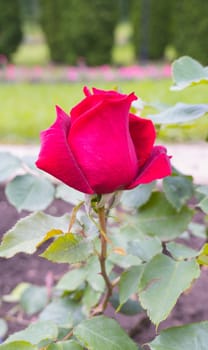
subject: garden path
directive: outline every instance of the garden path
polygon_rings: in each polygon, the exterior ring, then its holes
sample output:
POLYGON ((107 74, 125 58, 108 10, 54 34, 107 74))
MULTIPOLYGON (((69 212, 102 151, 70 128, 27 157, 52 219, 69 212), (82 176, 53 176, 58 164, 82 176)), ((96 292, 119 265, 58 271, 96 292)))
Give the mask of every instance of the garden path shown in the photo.
MULTIPOLYGON (((172 156, 172 160, 171 161, 174 166, 183 173, 187 175, 192 175, 194 179, 195 183, 208 184, 208 143, 204 142, 198 142, 196 143, 189 143, 165 144, 168 150, 168 154, 172 156)), ((38 156, 39 146, 31 145, 0 145, 0 152, 7 151, 17 155, 21 157, 27 155, 38 156)))

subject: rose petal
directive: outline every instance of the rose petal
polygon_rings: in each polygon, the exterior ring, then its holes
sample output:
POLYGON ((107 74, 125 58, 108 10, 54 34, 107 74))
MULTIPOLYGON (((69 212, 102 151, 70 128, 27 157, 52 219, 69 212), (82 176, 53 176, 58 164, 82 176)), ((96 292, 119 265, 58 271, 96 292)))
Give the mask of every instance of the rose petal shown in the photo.
POLYGON ((94 94, 92 95, 87 87, 84 87, 84 94, 87 96, 83 100, 74 107, 72 109, 70 114, 71 116, 71 124, 73 125, 76 120, 84 115, 89 114, 90 114, 92 109, 97 108, 105 101, 109 100, 109 101, 118 103, 124 101, 122 100, 126 100, 127 96, 132 101, 137 99, 137 98, 134 93, 133 93, 129 95, 121 94, 115 91, 107 91, 99 90, 94 88, 92 89, 94 94))
POLYGON ((41 142, 42 144, 40 152, 39 157, 36 163, 37 167, 45 171, 54 176, 66 184, 82 192, 90 194, 94 193, 87 180, 83 173, 79 167, 74 157, 72 152, 69 147, 67 140, 68 133, 70 129, 70 119, 68 115, 62 110, 58 107, 56 107, 57 113, 57 118, 54 124, 50 128, 45 131, 41 132, 41 142))
POLYGON ((86 96, 90 96, 93 94, 89 91, 91 90, 86 86, 84 86, 83 91, 85 96, 88 97, 86 96))
POLYGON ((133 143, 130 136, 128 124, 128 114, 131 103, 135 96, 133 95, 123 95, 122 99, 117 103, 107 100, 103 100, 102 104, 96 106, 75 121, 70 131, 68 141, 74 155, 90 184, 96 193, 110 193, 128 184, 135 177, 138 170, 137 160, 133 143))
MULTIPOLYGON (((115 90, 103 90, 95 88, 92 88, 93 93, 94 95, 98 95, 102 96, 102 99, 106 99, 108 98, 112 100, 119 101, 119 100, 123 100, 124 97, 125 99, 127 95, 125 94, 123 94, 115 90)), ((134 93, 130 93, 132 94, 128 95, 132 97, 132 101, 138 99, 136 95, 134 93)))
POLYGON ((71 124, 72 126, 74 122, 84 114, 89 113, 90 113, 91 109, 93 109, 97 107, 102 104, 103 100, 99 95, 89 95, 80 102, 74 107, 72 108, 70 113, 71 119, 71 124))
POLYGON ((145 184, 164 177, 171 175, 171 169, 170 158, 166 153, 166 148, 162 146, 155 146, 150 157, 144 165, 140 170, 138 175, 134 181, 124 189, 131 189, 139 185, 140 184, 145 184))
POLYGON ((133 115, 135 114, 130 114, 129 117, 129 127, 131 136, 134 144, 137 157, 138 161, 139 167, 143 166, 145 162, 151 154, 153 146, 156 136, 156 134, 154 126, 151 120, 150 120, 133 115))

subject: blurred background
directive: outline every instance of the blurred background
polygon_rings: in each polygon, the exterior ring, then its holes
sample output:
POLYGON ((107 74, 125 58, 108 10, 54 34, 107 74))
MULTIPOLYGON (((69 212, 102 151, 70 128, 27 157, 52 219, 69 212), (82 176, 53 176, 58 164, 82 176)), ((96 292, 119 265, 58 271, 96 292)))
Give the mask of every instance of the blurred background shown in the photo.
MULTIPOLYGON (((113 88, 117 86, 126 93, 134 91, 145 101, 157 104, 172 104, 179 101, 194 103, 204 102, 206 90, 202 87, 178 93, 169 92, 171 69, 170 62, 183 55, 188 55, 198 60, 205 66, 208 62, 208 46, 206 40, 208 33, 208 1, 201 0, 57 0, 0 0, 0 97, 1 101, 0 138, 0 143, 37 142, 40 130, 47 127, 54 119, 54 105, 59 104, 68 111, 82 97, 82 84, 94 85, 104 88, 113 88)), ((160 138, 175 141, 207 139, 207 122, 204 117, 201 120, 181 128, 177 126, 165 127, 159 133, 160 138)), ((148 114, 148 110, 144 110, 144 115, 148 114)))
POLYGON ((0 54, 5 56, 5 60, 18 64, 32 65, 37 64, 45 65, 51 62, 56 63, 74 65, 80 64, 95 65, 111 64, 120 65, 128 65, 139 61, 154 60, 172 60, 178 56, 189 55, 207 65, 208 47, 205 42, 208 32, 207 18, 208 10, 208 3, 203 0, 93 0, 86 1, 82 0, 0 0, 0 54))

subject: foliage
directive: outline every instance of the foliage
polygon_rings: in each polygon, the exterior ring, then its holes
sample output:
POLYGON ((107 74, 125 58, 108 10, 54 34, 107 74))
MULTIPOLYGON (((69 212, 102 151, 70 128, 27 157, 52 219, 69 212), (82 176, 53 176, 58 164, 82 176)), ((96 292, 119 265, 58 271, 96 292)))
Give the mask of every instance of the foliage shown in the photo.
POLYGON ((197 349, 206 349, 207 343, 207 336, 208 322, 200 322, 202 323, 186 325, 181 327, 175 327, 162 331, 160 335, 152 342, 149 344, 151 350, 162 350, 166 349, 171 348, 171 350, 178 350, 179 348, 192 350, 197 349))
MULTIPOLYGON (((23 16, 24 16, 28 19, 31 18, 29 22, 23 22, 23 34, 26 39, 21 44, 18 48, 16 52, 12 56, 12 62, 17 65, 26 66, 32 67, 38 65, 44 66, 49 64, 50 60, 49 49, 45 39, 44 34, 42 28, 39 23, 40 21, 37 24, 37 14, 39 20, 39 11, 38 14, 36 9, 35 13, 31 13, 31 8, 28 8, 23 16), (34 17, 30 18, 31 15, 34 17)), ((130 41, 132 30, 131 26, 129 22, 118 22, 115 29, 115 33, 114 44, 112 50, 112 63, 117 66, 128 66, 135 63, 135 61, 132 43, 130 41)), ((29 4, 26 0, 22 0, 26 2, 24 4, 29 4)))
POLYGON ((39 18, 39 10, 40 12, 39 5, 39 0, 20 0, 19 3, 21 10, 22 18, 23 22, 28 22, 30 25, 35 24, 38 22, 39 18))
POLYGON ((0 2, 0 54, 5 55, 10 60, 11 56, 15 51, 20 43, 22 39, 21 18, 19 4, 18 0, 10 0, 6 1, 2 0, 0 2))
POLYGON ((139 59, 160 59, 164 56, 164 52, 166 47, 169 43, 170 37, 170 19, 171 13, 172 1, 163 0, 151 1, 136 0, 132 0, 131 16, 133 27, 133 39, 136 57, 139 59))
POLYGON ((174 85, 171 90, 181 90, 185 88, 190 86, 194 86, 202 83, 207 84, 208 82, 208 69, 207 67, 203 67, 200 63, 190 57, 184 56, 177 60, 173 63, 173 75, 174 85))
MULTIPOLYGON (((185 56, 180 58, 173 63, 173 75, 174 85, 172 86, 172 90, 182 90, 187 87, 190 87, 201 84, 208 84, 208 72, 207 68, 204 68, 199 62, 189 57, 185 56)), ((204 115, 208 112, 208 104, 188 104, 178 103, 172 107, 165 110, 158 114, 148 116, 157 124, 166 124, 183 123, 191 121, 200 117, 204 115)))
POLYGON ((187 55, 191 56, 199 61, 203 64, 208 64, 208 50, 206 45, 204 45, 204 38, 206 38, 208 34, 207 21, 208 2, 203 0, 196 1, 194 0, 177 0, 173 2, 172 17, 172 43, 176 50, 178 56, 187 55))
MULTIPOLYGON (((0 248, 0 256, 7 258, 23 251, 32 254, 39 246, 48 241, 48 246, 42 256, 56 262, 67 262, 72 264, 70 269, 53 288, 51 300, 48 299, 45 287, 39 287, 28 284, 22 287, 18 293, 14 291, 5 297, 6 302, 15 302, 19 300, 21 307, 29 317, 40 311, 39 321, 25 330, 9 337, 6 342, 0 348, 6 349, 7 343, 10 347, 18 345, 20 349, 28 348, 35 349, 47 344, 47 349, 58 349, 62 346, 70 346, 75 349, 83 349, 82 345, 90 349, 105 348, 116 349, 115 344, 120 344, 120 349, 137 349, 133 343, 115 321, 99 315, 101 305, 99 301, 102 294, 106 296, 104 280, 98 274, 100 269, 98 250, 99 220, 94 227, 96 212, 86 215, 81 207, 83 195, 75 190, 71 190, 64 185, 53 185, 57 189, 53 193, 59 197, 73 203, 78 203, 71 214, 71 218, 67 215, 57 218, 41 213, 34 213, 22 219, 5 235, 0 248), (75 340, 61 340, 62 328, 68 329, 69 335, 73 326, 75 340), (92 319, 87 320, 91 312, 95 315, 92 319), (87 238, 81 235, 83 229, 87 238), (47 325, 50 319, 51 325, 47 325), (102 337, 102 346, 100 342, 102 337)), ((157 325, 168 315, 174 306, 179 295, 190 286, 193 280, 199 276, 199 268, 195 258, 200 252, 190 250, 184 246, 169 246, 173 239, 181 235, 188 226, 192 218, 187 207, 187 202, 192 195, 195 188, 191 180, 181 174, 177 176, 174 172, 172 176, 163 180, 164 194, 160 193, 156 188, 156 184, 146 185, 124 193, 121 199, 121 206, 123 213, 123 217, 120 221, 120 230, 109 223, 109 233, 111 241, 106 262, 106 270, 110 277, 113 270, 112 285, 119 285, 119 294, 113 293, 110 303, 119 312, 131 315, 142 311, 146 309, 152 321, 157 325), (172 186, 172 180, 177 179, 183 185, 187 180, 189 186, 187 190, 178 193, 176 202, 174 198, 175 190, 172 186), (162 243, 171 253, 172 257, 167 257, 162 251, 162 243), (122 267, 123 271, 120 277, 114 268, 116 266, 122 267), (161 294, 165 306, 161 308, 161 294), (141 191, 141 202, 138 202, 138 196, 141 191), (157 220, 153 225, 154 215, 157 220), (135 298, 136 294, 141 304, 135 298), (127 289, 126 284, 132 287, 127 289)), ((12 172, 25 168, 23 162, 13 156, 1 154, 2 181, 9 177, 8 187, 12 182, 15 186, 12 195, 22 194, 21 187, 21 182, 14 182, 12 172)), ((28 190, 30 198, 27 209, 31 207, 33 201, 42 208, 43 202, 36 199, 36 193, 28 190)), ((41 179, 39 172, 34 173, 29 175, 41 179)), ((52 201, 51 197, 46 191, 44 197, 52 201)), ((22 180, 27 175, 21 174, 22 180)))
MULTIPOLYGON (((161 322, 167 318, 179 298, 194 282, 200 275, 200 267, 208 264, 207 231, 206 226, 201 227, 192 221, 194 215, 200 211, 208 212, 208 186, 195 185, 191 176, 184 175, 176 169, 172 170, 172 175, 160 181, 160 186, 155 182, 121 193, 117 192, 105 195, 94 195, 86 197, 81 193, 44 177, 40 171, 34 168, 32 163, 11 155, 2 153, 0 158, 1 182, 6 184, 6 197, 19 209, 44 210, 54 198, 61 198, 74 206, 70 215, 54 217, 39 211, 22 218, 16 225, 5 234, 0 247, 0 257, 8 258, 20 252, 32 253, 41 251, 41 256, 57 263, 70 263, 69 269, 56 284, 52 286, 49 294, 46 287, 24 284, 2 297, 2 301, 19 303, 16 313, 17 319, 19 310, 24 311, 25 318, 30 319, 35 315, 37 320, 31 323, 27 328, 10 336, 0 346, 1 350, 12 350, 16 348, 23 350, 82 350, 86 349, 133 350, 139 348, 114 319, 103 315, 109 303, 119 313, 131 316, 137 314, 146 315, 157 328, 161 322), (185 231, 187 239, 191 233, 202 238, 205 243, 201 249, 190 249, 183 238, 185 231), (42 189, 39 201, 34 187, 42 189), (22 182, 26 184, 27 192, 22 187, 22 182), (175 238, 180 238, 180 243, 176 242, 175 238)), ((208 340, 206 322, 167 328, 159 333, 148 346, 151 350, 178 349, 191 349, 204 350, 208 340)), ((191 73, 183 75, 182 86, 193 85, 195 62, 191 61, 187 63, 191 73)), ((174 62, 174 86, 181 86, 181 75, 177 73, 181 68, 181 60, 174 62)), ((6 334, 7 323, 1 319, 0 323, 3 329, 2 336, 6 334)), ((181 115, 179 122, 187 121, 187 116, 181 115)), ((202 79, 197 77, 197 85, 206 79, 202 79)))
POLYGON ((73 64, 77 64, 83 60, 89 65, 99 65, 111 62, 111 52, 114 41, 114 30, 117 22, 118 14, 118 3, 104 0, 93 0, 88 1, 80 0, 73 0, 69 1, 65 0, 41 0, 42 10, 42 25, 50 49, 51 57, 54 62, 73 64))

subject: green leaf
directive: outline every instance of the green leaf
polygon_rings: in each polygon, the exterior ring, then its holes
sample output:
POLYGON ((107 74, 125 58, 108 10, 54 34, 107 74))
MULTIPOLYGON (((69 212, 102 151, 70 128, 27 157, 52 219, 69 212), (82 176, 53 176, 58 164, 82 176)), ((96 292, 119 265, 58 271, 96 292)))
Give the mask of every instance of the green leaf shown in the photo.
POLYGON ((121 206, 128 209, 137 208, 146 203, 149 199, 151 195, 152 189, 154 188, 155 182, 154 182, 147 184, 143 185, 139 185, 139 186, 131 190, 125 191, 123 191, 121 199, 121 206))
POLYGON ((138 217, 135 223, 137 230, 142 230, 146 234, 153 235, 157 236, 163 240, 170 240, 175 238, 179 236, 184 232, 192 218, 193 214, 193 211, 187 207, 183 207, 180 212, 177 212, 170 204, 165 197, 163 193, 154 192, 151 197, 147 204, 140 208, 138 217))
POLYGON ((152 257, 162 252, 162 245, 160 239, 157 237, 151 237, 147 236, 137 240, 133 240, 128 243, 128 247, 127 252, 132 255, 135 256, 139 257, 142 261, 148 261, 152 259, 152 257))
POLYGON ((48 300, 47 291, 46 287, 31 285, 25 290, 21 296, 20 300, 20 304, 24 311, 29 315, 31 315, 38 312, 43 309, 46 305, 48 300))
POLYGON ((39 349, 35 346, 34 346, 28 342, 24 341, 15 341, 8 344, 6 343, 0 345, 0 350, 18 350, 16 349, 21 350, 37 350, 39 349))
POLYGON ((65 298, 56 299, 46 306, 46 307, 40 314, 39 318, 43 321, 51 321, 60 327, 66 328, 70 328, 79 321, 83 319, 83 315, 81 310, 81 306, 79 302, 73 300, 68 297, 63 297, 65 298))
POLYGON ((5 234, 0 248, 0 257, 8 258, 13 256, 18 253, 23 252, 29 254, 34 253, 37 249, 38 244, 42 241, 46 234, 53 229, 59 229, 66 233, 68 227, 69 219, 69 215, 65 215, 61 217, 54 217, 41 212, 37 212, 39 213, 34 213, 18 221, 16 225, 10 230, 5 234))
POLYGON ((125 256, 113 253, 111 255, 110 253, 109 259, 112 263, 122 268, 126 269, 132 266, 140 265, 142 264, 142 260, 139 258, 130 254, 126 255, 125 256))
POLYGON ((165 109, 165 110, 157 114, 148 115, 148 118, 152 120, 154 124, 171 124, 184 123, 188 123, 192 121, 201 117, 208 112, 208 104, 193 104, 177 103, 176 105, 165 109))
MULTIPOLYGON (((105 288, 105 283, 103 278, 100 273, 101 270, 100 265, 100 264, 97 257, 95 256, 94 256, 89 259, 85 268, 87 272, 87 277, 86 279, 89 284, 95 291, 99 292, 103 292, 105 288)), ((112 270, 113 267, 111 262, 107 260, 106 263, 106 269, 108 276, 112 270)))
POLYGON ((0 339, 2 339, 6 334, 8 330, 8 326, 6 321, 2 318, 0 318, 0 339))
POLYGON ((135 315, 144 311, 144 310, 141 306, 138 301, 138 299, 129 298, 124 304, 120 305, 119 300, 119 294, 115 292, 110 299, 110 302, 116 311, 125 315, 131 316, 135 315))
POLYGON ((137 219, 137 214, 138 212, 136 211, 133 216, 126 213, 124 214, 123 215, 122 221, 120 226, 115 228, 115 226, 112 232, 111 238, 114 247, 120 247, 124 249, 124 251, 127 251, 128 245, 132 240, 139 240, 147 237, 140 229, 139 231, 135 223, 137 219))
POLYGON ((80 215, 78 221, 79 219, 79 224, 84 232, 85 232, 86 236, 90 238, 90 239, 94 239, 99 236, 99 230, 97 226, 92 221, 89 217, 88 215, 80 215))
POLYGON ((19 212, 24 209, 31 211, 44 210, 50 205, 54 198, 55 189, 51 182, 44 178, 40 176, 36 176, 29 174, 17 176, 7 185, 6 190, 6 195, 9 202, 16 207, 19 212))
POLYGON ((85 289, 84 294, 82 299, 82 303, 83 303, 88 313, 92 310, 90 309, 95 306, 98 302, 102 294, 102 292, 94 290, 89 284, 85 289))
POLYGON ((160 254, 153 258, 150 262, 146 264, 139 286, 139 299, 142 305, 147 311, 148 316, 154 324, 158 326, 160 322, 167 318, 167 317, 174 306, 180 294, 190 287, 193 280, 199 277, 200 271, 198 264, 194 261, 175 261, 167 256, 160 254))
POLYGON ((41 256, 50 260, 54 262, 65 263, 77 263, 86 260, 93 252, 93 245, 91 241, 87 239, 83 239, 81 236, 75 235, 71 233, 66 233, 66 234, 57 238, 44 252, 41 256))
POLYGON ((197 262, 201 265, 203 265, 207 266, 208 264, 208 243, 205 243, 201 250, 197 259, 197 262))
POLYGON ((208 196, 208 186, 206 185, 201 185, 196 187, 196 191, 200 193, 201 194, 206 195, 204 196, 208 196))
POLYGON ((170 89, 175 90, 181 90, 187 87, 198 84, 207 83, 208 83, 208 73, 206 69, 197 61, 192 58, 187 56, 183 56, 175 61, 172 66, 172 72, 174 84, 174 86, 170 89))
POLYGON ((208 214, 208 196, 204 198, 198 203, 198 207, 200 207, 204 212, 204 213, 208 214))
POLYGON ((15 175, 15 174, 21 167, 22 163, 20 159, 8 152, 0 152, 0 182, 3 182, 9 178, 10 178, 15 175))
POLYGON ((98 316, 84 321, 75 328, 74 334, 78 339, 87 349, 94 350, 138 350, 138 347, 136 345, 128 336, 116 321, 112 319, 108 318, 104 316, 98 316))
POLYGON ((30 284, 25 282, 22 282, 18 284, 9 294, 5 295, 2 297, 3 301, 10 303, 20 302, 21 296, 26 289, 30 286, 30 284))
POLYGON ((152 342, 148 344, 151 350, 180 350, 178 349, 185 350, 206 350, 208 342, 208 323, 206 320, 205 322, 195 323, 182 326, 169 328, 161 331, 160 335, 155 338, 152 342))
POLYGON ((31 169, 39 172, 40 174, 41 172, 42 171, 38 169, 35 163, 37 159, 37 156, 35 155, 30 155, 32 154, 28 155, 27 154, 22 156, 21 157, 21 158, 24 164, 31 169))
POLYGON ((163 181, 163 187, 166 197, 170 203, 176 210, 180 211, 181 209, 192 196, 193 194, 193 185, 192 181, 193 180, 188 177, 184 176, 169 176, 171 177, 166 177, 163 181))
POLYGON ((65 233, 62 230, 58 229, 53 229, 49 231, 48 231, 43 238, 38 244, 37 246, 39 247, 40 246, 45 242, 52 238, 56 238, 56 236, 62 235, 65 233))
POLYGON ((46 350, 84 350, 83 347, 81 347, 78 343, 73 340, 68 340, 70 341, 64 341, 58 342, 55 344, 50 344, 47 348, 46 350))
POLYGON ((80 267, 80 268, 72 270, 63 275, 56 286, 57 290, 58 289, 69 291, 73 291, 77 289, 86 279, 87 275, 87 273, 86 269, 80 267))
POLYGON ((53 323, 49 321, 46 322, 40 321, 39 322, 32 324, 24 330, 17 332, 13 334, 7 338, 6 343, 8 343, 16 341, 25 341, 30 343, 33 345, 37 345, 43 341, 54 340, 57 338, 58 334, 58 330, 57 326, 53 323))
POLYGON ((206 226, 204 224, 194 223, 196 222, 191 222, 188 227, 188 228, 191 232, 191 234, 197 237, 205 239, 207 238, 206 230, 206 226))
POLYGON ((59 184, 61 185, 58 185, 56 191, 56 195, 55 193, 56 198, 61 199, 74 205, 76 205, 82 201, 84 200, 84 195, 83 193, 63 184, 59 184))
POLYGON ((189 247, 182 244, 181 244, 174 242, 170 242, 166 244, 166 248, 170 253, 174 259, 179 260, 181 260, 193 258, 197 256, 198 254, 199 253, 195 250, 189 247))
POLYGON ((133 266, 131 267, 127 270, 122 273, 119 283, 119 291, 120 307, 135 293, 138 291, 139 282, 141 278, 144 268, 143 264, 140 266, 133 266))

